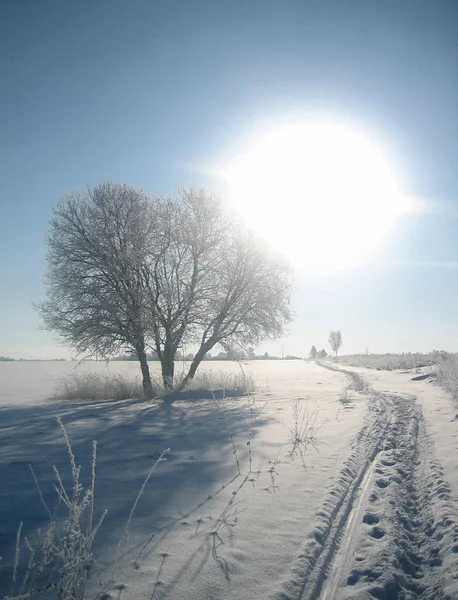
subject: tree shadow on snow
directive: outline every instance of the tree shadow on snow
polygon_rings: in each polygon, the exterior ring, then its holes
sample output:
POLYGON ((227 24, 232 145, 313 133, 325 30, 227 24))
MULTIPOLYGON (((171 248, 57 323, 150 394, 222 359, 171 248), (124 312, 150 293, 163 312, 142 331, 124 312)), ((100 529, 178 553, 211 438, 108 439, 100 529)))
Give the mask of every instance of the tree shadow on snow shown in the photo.
POLYGON ((29 535, 47 524, 47 514, 41 503, 28 464, 32 465, 42 490, 45 501, 52 507, 56 504, 54 465, 58 468, 66 485, 71 482, 71 473, 65 441, 56 419, 60 415, 68 433, 77 464, 82 466, 81 479, 85 485, 90 485, 92 440, 97 440, 97 454, 95 504, 95 519, 107 508, 108 513, 96 539, 95 555, 101 554, 114 560, 117 546, 138 493, 151 467, 164 449, 170 448, 166 461, 160 463, 146 487, 135 511, 130 530, 136 547, 143 551, 165 532, 178 523, 185 523, 188 516, 215 496, 238 475, 231 438, 228 431, 229 426, 242 470, 247 464, 247 444, 249 428, 253 434, 266 421, 259 413, 251 423, 246 397, 234 401, 210 400, 169 404, 156 401, 135 401, 71 403, 56 401, 43 404, 0 407, 0 515, 0 553, 7 568, 0 572, 0 590, 10 576, 18 523, 23 522, 23 535, 29 535))

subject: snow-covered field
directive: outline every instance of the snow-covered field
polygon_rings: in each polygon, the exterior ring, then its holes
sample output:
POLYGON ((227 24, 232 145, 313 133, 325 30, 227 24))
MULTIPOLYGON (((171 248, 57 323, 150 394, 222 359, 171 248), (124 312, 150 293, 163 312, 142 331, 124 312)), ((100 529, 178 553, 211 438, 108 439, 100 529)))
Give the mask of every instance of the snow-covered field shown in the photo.
MULTIPOLYGON (((19 521, 29 536, 48 519, 27 466, 32 464, 47 500, 52 503, 55 465, 69 478, 68 456, 56 418, 61 415, 86 482, 90 477, 91 440, 98 440, 96 516, 109 509, 94 546, 95 563, 87 586, 87 597, 134 599, 270 599, 423 598, 458 598, 458 479, 455 459, 458 449, 458 421, 451 397, 427 380, 412 381, 413 374, 322 366, 303 361, 262 361, 243 364, 243 369, 255 379, 257 389, 253 396, 225 400, 179 401, 170 406, 154 401, 87 402, 74 403, 49 400, 58 377, 70 372, 74 363, 0 363, 0 483, 0 547, 5 577, 9 576, 19 521), (148 482, 129 526, 129 538, 123 544, 120 560, 119 544, 131 509, 147 474, 162 450, 170 448, 166 461, 160 463, 148 482)), ((136 363, 85 363, 80 369, 139 374, 136 363)), ((241 371, 239 364, 203 363, 202 369, 241 371)))

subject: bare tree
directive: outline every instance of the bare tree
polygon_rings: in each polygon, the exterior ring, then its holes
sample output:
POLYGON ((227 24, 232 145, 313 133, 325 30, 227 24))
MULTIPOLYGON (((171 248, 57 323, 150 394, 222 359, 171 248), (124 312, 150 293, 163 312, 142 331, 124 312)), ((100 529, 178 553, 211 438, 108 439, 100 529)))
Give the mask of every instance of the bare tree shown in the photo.
POLYGON ((340 331, 338 330, 334 330, 336 331, 331 331, 329 335, 329 341, 331 348, 335 354, 336 358, 338 353, 338 352, 342 344, 342 336, 340 331))
POLYGON ((219 343, 227 351, 281 336, 291 317, 289 302, 291 287, 289 266, 245 229, 220 201, 204 190, 192 188, 181 190, 176 198, 164 197, 149 199, 143 192, 124 185, 105 183, 83 194, 69 195, 55 208, 48 237, 48 271, 45 279, 47 299, 39 306, 47 329, 55 331, 78 353, 107 358, 121 351, 133 351, 140 361, 145 395, 151 395, 152 389, 146 354, 147 347, 156 353, 161 363, 164 387, 173 388, 175 355, 182 346, 195 345, 197 349, 181 387, 193 376, 206 353, 219 343))
POLYGON ((124 185, 106 183, 97 186, 85 193, 75 193, 67 196, 54 209, 47 240, 48 248, 47 262, 48 266, 45 281, 47 299, 39 306, 46 328, 56 332, 77 354, 106 358, 123 351, 134 351, 141 364, 144 394, 151 395, 152 387, 146 355, 147 334, 146 329, 145 294, 140 270, 145 260, 152 229, 148 214, 148 200, 143 192, 124 185))
POLYGON ((181 383, 181 389, 194 376, 202 358, 218 343, 228 352, 243 349, 249 344, 257 345, 265 339, 280 337, 291 318, 289 303, 291 286, 289 266, 257 239, 225 208, 221 201, 202 189, 191 188, 180 190, 177 198, 155 199, 157 233, 154 237, 150 262, 144 272, 149 295, 151 342, 161 361, 164 384, 168 389, 173 386, 175 352, 183 343, 196 345, 197 350, 188 372, 181 383))

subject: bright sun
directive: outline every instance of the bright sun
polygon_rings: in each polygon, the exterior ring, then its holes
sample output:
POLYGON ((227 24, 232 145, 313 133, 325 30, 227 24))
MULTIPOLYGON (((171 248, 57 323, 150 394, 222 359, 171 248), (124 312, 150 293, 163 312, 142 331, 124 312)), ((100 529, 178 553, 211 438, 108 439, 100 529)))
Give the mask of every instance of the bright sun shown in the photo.
POLYGON ((364 262, 374 252, 402 214, 411 210, 411 202, 399 193, 396 180, 383 156, 365 137, 347 128, 330 124, 304 123, 282 127, 258 140, 243 154, 222 171, 228 184, 230 197, 249 224, 283 252, 298 267, 306 270, 323 272, 357 265, 364 262))

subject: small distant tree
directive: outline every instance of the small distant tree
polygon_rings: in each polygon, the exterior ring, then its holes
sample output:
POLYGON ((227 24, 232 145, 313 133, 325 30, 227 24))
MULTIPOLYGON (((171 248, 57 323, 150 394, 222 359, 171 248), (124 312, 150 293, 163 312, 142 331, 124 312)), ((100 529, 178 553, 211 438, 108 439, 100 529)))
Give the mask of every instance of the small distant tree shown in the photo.
POLYGON ((312 346, 309 355, 309 357, 313 360, 315 360, 317 357, 317 350, 315 346, 313 344, 312 346))
POLYGON ((338 352, 342 344, 342 336, 340 331, 338 330, 334 330, 336 331, 331 331, 329 335, 329 341, 331 348, 335 354, 336 358, 338 354, 338 352))
POLYGON ((325 349, 323 349, 319 351, 316 358, 323 359, 327 357, 327 351, 326 353, 325 349))

